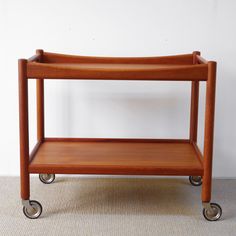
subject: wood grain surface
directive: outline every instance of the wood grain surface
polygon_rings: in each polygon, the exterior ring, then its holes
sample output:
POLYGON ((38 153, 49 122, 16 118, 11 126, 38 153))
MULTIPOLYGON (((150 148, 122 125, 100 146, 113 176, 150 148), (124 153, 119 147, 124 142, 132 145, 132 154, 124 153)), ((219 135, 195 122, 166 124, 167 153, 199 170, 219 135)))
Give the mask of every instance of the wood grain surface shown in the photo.
POLYGON ((31 173, 51 173, 100 174, 158 174, 163 175, 167 174, 172 175, 201 175, 203 171, 202 163, 201 163, 193 146, 189 143, 171 143, 145 142, 119 141, 110 139, 109 141, 62 141, 45 141, 40 147, 34 158, 30 164, 29 169, 31 173))

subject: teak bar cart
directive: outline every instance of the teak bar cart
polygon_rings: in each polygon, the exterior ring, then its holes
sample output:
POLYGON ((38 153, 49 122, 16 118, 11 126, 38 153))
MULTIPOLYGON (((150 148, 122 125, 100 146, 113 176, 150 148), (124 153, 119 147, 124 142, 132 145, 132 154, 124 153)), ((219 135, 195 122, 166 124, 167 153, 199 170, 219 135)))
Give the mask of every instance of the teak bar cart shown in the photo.
POLYGON ((24 214, 29 218, 34 219, 40 217, 43 208, 39 202, 30 200, 30 174, 38 173, 41 181, 46 184, 53 183, 56 174, 91 174, 134 175, 158 175, 189 176, 190 183, 195 186, 202 185, 203 216, 210 221, 216 221, 221 217, 222 213, 221 207, 215 203, 211 203, 212 167, 215 94, 216 80, 216 62, 203 59, 198 51, 188 54, 174 56, 125 58, 111 57, 94 57, 66 55, 46 52, 42 50, 36 50, 36 54, 27 60, 19 58, 19 102, 20 124, 20 157, 21 195, 24 214), (190 135, 188 139, 143 139, 63 138, 45 137, 44 132, 44 79, 58 79, 109 80, 145 80, 152 81, 156 80, 171 81, 191 81, 190 135), (28 100, 28 79, 36 79, 37 91, 37 143, 31 153, 29 153, 28 100), (204 150, 203 155, 197 145, 199 81, 206 81, 205 129, 204 134, 204 150))

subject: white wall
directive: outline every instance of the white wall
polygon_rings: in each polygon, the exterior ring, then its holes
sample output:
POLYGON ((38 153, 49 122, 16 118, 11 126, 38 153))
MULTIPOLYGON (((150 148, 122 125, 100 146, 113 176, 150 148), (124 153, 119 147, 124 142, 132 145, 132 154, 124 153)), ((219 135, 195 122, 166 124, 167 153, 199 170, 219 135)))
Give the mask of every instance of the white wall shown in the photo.
MULTIPOLYGON (((0 122, 0 175, 19 175, 18 104, 17 59, 30 57, 38 47, 46 51, 86 55, 115 56, 144 56, 165 55, 183 53, 190 53, 195 50, 200 50, 205 58, 218 61, 218 78, 217 87, 214 160, 214 176, 221 177, 236 177, 236 113, 235 106, 236 68, 234 64, 236 52, 236 2, 232 0, 181 0, 177 1, 161 0, 121 0, 117 1, 107 0, 94 1, 88 0, 35 1, 0 0, 0 36, 1 68, 0 105, 1 109, 0 122)), ((46 81, 46 134, 51 136, 112 137, 188 137, 190 83, 151 82, 91 81, 62 81, 56 82, 46 81)), ((30 133, 32 146, 35 134, 35 108, 34 83, 30 82, 30 112, 31 124, 30 133)), ((204 85, 201 94, 199 124, 200 131, 199 141, 202 146, 203 122, 203 113, 204 85)))

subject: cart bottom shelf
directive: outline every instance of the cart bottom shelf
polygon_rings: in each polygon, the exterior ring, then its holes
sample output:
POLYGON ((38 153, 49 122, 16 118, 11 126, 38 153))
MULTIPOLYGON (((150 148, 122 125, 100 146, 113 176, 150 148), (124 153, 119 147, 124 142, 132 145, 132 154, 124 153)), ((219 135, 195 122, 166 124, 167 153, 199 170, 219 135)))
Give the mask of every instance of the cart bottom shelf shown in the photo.
POLYGON ((29 173, 48 173, 71 174, 103 174, 148 175, 203 175, 203 166, 199 155, 194 146, 187 141, 180 140, 174 141, 153 140, 115 139, 58 139, 48 138, 39 146, 29 165, 29 173))

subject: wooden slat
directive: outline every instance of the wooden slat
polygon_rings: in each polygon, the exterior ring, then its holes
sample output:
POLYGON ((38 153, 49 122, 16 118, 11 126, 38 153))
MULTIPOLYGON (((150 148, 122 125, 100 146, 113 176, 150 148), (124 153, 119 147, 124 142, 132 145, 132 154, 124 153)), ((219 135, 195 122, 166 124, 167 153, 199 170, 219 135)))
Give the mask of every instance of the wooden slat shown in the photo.
POLYGON ((53 53, 48 52, 44 52, 43 58, 43 62, 48 63, 105 63, 132 64, 192 64, 192 54, 175 55, 171 56, 149 57, 104 57, 82 56, 69 55, 53 53))
POLYGON ((45 141, 40 147, 29 167, 30 173, 45 173, 78 174, 128 174, 133 175, 137 174, 144 175, 203 175, 203 167, 192 144, 188 143, 169 143, 147 142, 135 142, 131 141, 121 142, 114 140, 100 142, 94 141, 79 142, 63 141, 45 141))
POLYGON ((28 63, 27 68, 27 74, 28 78, 32 78, 69 79, 86 79, 109 80, 178 80, 182 81, 201 80, 203 81, 207 79, 207 75, 208 69, 207 65, 201 64, 203 65, 156 65, 134 64, 69 64, 50 64, 38 63, 34 62, 32 63, 28 63))

